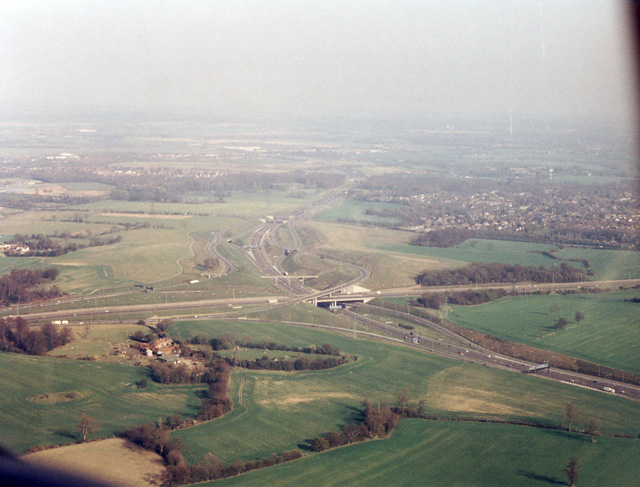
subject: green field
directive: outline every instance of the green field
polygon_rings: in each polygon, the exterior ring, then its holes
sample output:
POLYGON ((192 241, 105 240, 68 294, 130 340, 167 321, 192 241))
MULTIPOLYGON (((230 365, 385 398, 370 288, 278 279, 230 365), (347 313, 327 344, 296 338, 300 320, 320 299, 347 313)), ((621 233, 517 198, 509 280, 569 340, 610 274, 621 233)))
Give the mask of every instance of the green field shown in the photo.
MULTIPOLYGON (((169 214, 205 214, 211 216, 252 217, 270 215, 303 205, 321 196, 317 191, 310 190, 278 191, 259 191, 255 192, 235 191, 229 196, 224 198, 224 203, 211 202, 193 203, 174 203, 140 202, 116 200, 100 201, 73 206, 73 210, 87 210, 96 212, 131 212, 169 214), (256 214, 256 209, 260 209, 263 213, 256 214)), ((214 195, 208 194, 211 199, 214 195)))
POLYGON ((315 220, 336 222, 337 221, 352 221, 366 223, 370 224, 375 223, 379 224, 383 223, 392 224, 398 223, 401 221, 394 217, 390 217, 366 214, 366 209, 371 209, 377 211, 392 211, 402 208, 402 205, 380 202, 373 202, 349 199, 345 199, 339 207, 321 210, 313 216, 315 220))
MULTIPOLYGON (((471 239, 458 246, 450 248, 424 247, 401 244, 385 244, 377 247, 381 250, 419 255, 427 257, 457 261, 462 265, 474 262, 494 262, 527 266, 539 266, 550 267, 560 262, 537 252, 551 250, 555 247, 549 245, 514 242, 471 239)), ((574 263, 576 267, 581 268, 580 264, 574 263)))
POLYGON ((582 435, 509 425, 404 420, 389 439, 361 443, 313 455, 288 463, 223 480, 197 485, 226 487, 237 486, 274 485, 283 487, 304 485, 312 487, 377 485, 382 486, 465 486, 524 487, 546 485, 566 485, 567 476, 562 472, 571 457, 577 457, 580 465, 579 486, 598 487, 610 485, 635 486, 640 475, 640 443, 639 439, 601 438, 592 444, 582 435))
POLYGON ((200 401, 196 393, 200 386, 159 386, 150 381, 147 369, 122 365, 0 353, 0 374, 2 386, 0 405, 1 443, 16 453, 21 453, 36 445, 53 445, 73 442, 79 439, 79 433, 76 427, 80 414, 84 413, 97 419, 101 427, 93 436, 112 436, 126 427, 156 420, 176 412, 187 418, 197 416, 200 401), (27 399, 40 394, 80 392, 83 397, 71 401, 52 404, 34 402, 27 399), (143 378, 147 378, 150 386, 145 390, 138 390, 134 384, 143 378))
POLYGON ((567 248, 560 251, 556 254, 559 258, 566 259, 585 259, 589 261, 595 273, 596 279, 627 279, 640 277, 640 252, 617 250, 606 250, 567 248))
POLYGON ((327 342, 340 348, 342 353, 359 356, 357 361, 327 371, 277 372, 238 370, 232 375, 231 394, 235 404, 234 410, 222 418, 173 433, 184 441, 186 461, 195 462, 209 451, 225 461, 254 459, 293 448, 308 446, 310 439, 358 419, 360 403, 365 395, 374 400, 394 401, 395 391, 407 386, 413 403, 423 398, 427 412, 442 417, 498 418, 556 423, 561 421, 567 400, 578 405, 583 419, 592 416, 599 418, 606 432, 636 434, 640 429, 640 404, 610 395, 543 380, 539 378, 460 362, 395 346, 330 334, 319 330, 274 324, 246 322, 215 322, 197 321, 176 323, 171 332, 183 338, 200 332, 213 336, 230 333, 256 341, 267 339, 293 346, 305 346, 327 342))
POLYGON ((594 294, 524 296, 504 299, 476 306, 454 306, 448 318, 452 322, 504 339, 562 353, 634 373, 640 375, 640 305, 625 300, 640 296, 639 290, 594 294), (571 322, 564 330, 556 331, 552 327, 562 316, 571 322), (585 317, 579 324, 575 324, 575 314, 579 310, 585 317))

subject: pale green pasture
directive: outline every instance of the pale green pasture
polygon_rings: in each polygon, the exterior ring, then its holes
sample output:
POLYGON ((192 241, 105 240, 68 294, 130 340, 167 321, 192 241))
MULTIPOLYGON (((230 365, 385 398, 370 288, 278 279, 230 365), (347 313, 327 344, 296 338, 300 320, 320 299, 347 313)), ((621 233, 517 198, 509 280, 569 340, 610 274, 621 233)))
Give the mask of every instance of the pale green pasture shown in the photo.
MULTIPOLYGON (((88 215, 83 213, 73 212, 47 211, 42 211, 32 212, 27 211, 8 215, 0 220, 1 230, 1 234, 6 240, 7 236, 18 234, 40 234, 53 235, 57 232, 58 233, 68 232, 72 234, 84 233, 89 230, 95 235, 109 230, 112 225, 104 224, 87 223, 64 221, 58 221, 62 219, 73 219, 77 213, 86 219, 88 215)), ((70 242, 75 241, 70 238, 70 242)))
POLYGON ((409 232, 380 228, 316 222, 305 222, 300 228, 302 236, 308 234, 314 236, 312 240, 317 242, 316 252, 327 257, 354 263, 368 269, 372 274, 370 278, 362 283, 363 286, 374 289, 401 287, 415 285, 414 277, 425 269, 439 269, 462 266, 463 262, 404 252, 405 244, 416 235, 409 232), (393 251, 392 246, 401 247, 401 251, 393 251))
POLYGON ((48 353, 52 356, 63 356, 71 358, 101 356, 107 355, 115 345, 125 342, 137 331, 141 331, 146 334, 151 332, 149 327, 129 324, 109 324, 91 325, 87 324, 86 327, 82 326, 72 327, 74 340, 66 345, 57 348, 48 353))
MULTIPOLYGON (((434 259, 444 259, 448 261, 456 261, 463 265, 473 262, 515 264, 526 266, 543 266, 547 268, 559 263, 558 260, 527 250, 532 244, 525 244, 522 249, 518 248, 520 243, 513 242, 495 241, 493 246, 487 245, 479 245, 474 248, 470 244, 451 248, 424 247, 401 244, 385 244, 377 246, 379 250, 416 255, 434 259)), ((584 267, 577 263, 573 263, 576 268, 584 267)))
POLYGON ((88 267, 102 266, 103 271, 96 276, 96 281, 91 283, 87 282, 87 273, 80 271, 80 276, 72 274, 71 282, 64 284, 66 289, 76 292, 86 292, 97 288, 116 287, 138 282, 152 283, 169 280, 183 272, 179 260, 190 255, 191 240, 183 231, 167 229, 141 229, 124 233, 121 242, 109 246, 86 248, 51 260, 66 271, 68 267, 86 267, 88 263, 94 263, 88 267))

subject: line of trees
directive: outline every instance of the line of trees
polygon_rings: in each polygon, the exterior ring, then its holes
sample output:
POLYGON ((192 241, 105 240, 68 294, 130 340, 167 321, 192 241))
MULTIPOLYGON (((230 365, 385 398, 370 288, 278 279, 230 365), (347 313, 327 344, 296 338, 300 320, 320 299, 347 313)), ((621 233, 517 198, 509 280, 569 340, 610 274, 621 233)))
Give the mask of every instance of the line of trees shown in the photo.
POLYGON ((228 394, 228 388, 231 372, 231 368, 226 361, 218 359, 214 359, 210 367, 212 372, 210 380, 208 382, 209 386, 208 397, 203 401, 198 418, 201 420, 210 420, 222 416, 233 409, 234 402, 228 394))
POLYGON ((123 238, 119 235, 106 238, 101 238, 97 236, 89 236, 89 243, 87 244, 72 242, 62 245, 47 235, 34 235, 30 237, 23 235, 15 235, 13 239, 7 243, 24 246, 28 246, 30 250, 26 252, 16 252, 8 251, 7 255, 22 257, 55 257, 59 256, 88 247, 106 246, 120 242, 123 238))
POLYGON ((265 340, 258 342, 253 342, 236 338, 234 335, 227 334, 219 337, 210 338, 204 334, 198 333, 189 342, 193 344, 209 344, 215 351, 231 349, 236 346, 243 348, 270 350, 289 351, 299 353, 316 354, 340 356, 340 349, 326 342, 320 346, 312 345, 308 347, 293 347, 271 341, 269 342, 265 340))
POLYGON ((415 278, 416 283, 425 286, 460 285, 479 283, 520 282, 529 281, 538 283, 545 282, 575 282, 589 279, 586 274, 563 262, 558 266, 554 266, 551 270, 544 267, 525 266, 514 264, 492 263, 479 263, 475 262, 459 269, 434 271, 426 270, 419 274, 415 278))
POLYGON ((166 473, 163 480, 165 485, 171 486, 220 479, 238 475, 245 472, 278 464, 299 458, 303 455, 299 449, 287 451, 280 454, 273 454, 269 457, 245 462, 237 461, 225 464, 213 454, 208 453, 194 466, 187 465, 183 455, 183 443, 179 438, 170 436, 170 432, 181 424, 180 418, 175 415, 171 415, 161 424, 151 423, 136 426, 124 430, 119 436, 158 454, 162 457, 166 465, 166 473))
POLYGON ((258 359, 252 360, 243 359, 236 362, 229 358, 225 359, 229 365, 234 365, 252 370, 294 371, 305 370, 324 370, 336 367, 345 363, 347 359, 345 356, 333 357, 318 357, 314 359, 306 357, 299 357, 294 360, 287 360, 271 358, 264 356, 258 359))
POLYGON ((314 439, 311 443, 311 448, 315 451, 323 451, 340 446, 363 441, 373 438, 383 438, 389 436, 398 424, 399 416, 387 403, 379 403, 374 405, 367 397, 362 402, 363 409, 362 414, 363 418, 360 424, 354 425, 352 424, 343 426, 340 432, 332 431, 314 439))
POLYGON ((163 384, 196 383, 206 383, 209 387, 207 396, 201 405, 198 419, 205 421, 219 417, 232 410, 233 406, 233 401, 228 394, 228 389, 231 367, 225 359, 213 357, 209 364, 202 366, 195 366, 190 369, 183 364, 171 364, 155 362, 150 366, 152 380, 163 384))
POLYGON ((30 329, 26 320, 21 317, 0 319, 0 350, 9 352, 26 354, 31 355, 43 355, 57 347, 67 344, 73 340, 73 335, 71 329, 67 326, 58 329, 55 325, 48 323, 44 325, 39 329, 30 329))
POLYGON ((416 299, 414 304, 420 306, 433 309, 440 309, 446 303, 454 305, 474 305, 486 303, 509 295, 514 295, 514 293, 509 293, 503 289, 491 289, 489 290, 468 290, 456 292, 436 293, 426 293, 416 299))
POLYGON ((52 282, 57 278, 59 271, 53 268, 39 270, 16 269, 0 277, 0 302, 5 305, 8 305, 42 299, 49 299, 61 296, 63 294, 56 285, 47 288, 41 287, 45 284, 52 282))

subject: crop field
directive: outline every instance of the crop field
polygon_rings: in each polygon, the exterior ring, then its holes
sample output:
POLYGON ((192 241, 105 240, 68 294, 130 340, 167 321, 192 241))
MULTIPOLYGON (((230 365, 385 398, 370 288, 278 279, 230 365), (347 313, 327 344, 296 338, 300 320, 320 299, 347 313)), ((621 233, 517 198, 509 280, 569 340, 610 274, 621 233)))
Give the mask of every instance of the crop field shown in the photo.
POLYGON ((639 304, 624 300, 640 297, 640 290, 631 290, 595 294, 526 296, 507 298, 477 306, 454 306, 448 318, 452 322, 505 339, 563 353, 640 375, 640 321, 639 304), (555 331, 552 326, 563 316, 571 323, 563 330, 555 331), (579 310, 585 317, 580 323, 575 323, 575 314, 579 310))
POLYGON ((380 212, 385 211, 392 211, 396 209, 402 208, 402 206, 397 204, 365 201, 349 199, 345 199, 340 206, 333 208, 322 210, 314 215, 315 220, 336 222, 334 221, 351 221, 367 223, 388 223, 392 224, 400 222, 397 218, 377 215, 367 214, 368 209, 380 212))
MULTIPOLYGON (((449 261, 454 261, 459 267, 474 262, 495 262, 507 264, 516 264, 526 266, 543 266, 548 268, 559 264, 559 261, 530 250, 532 244, 525 243, 498 241, 484 241, 472 240, 479 243, 476 247, 472 247, 467 241, 459 246, 448 248, 425 247, 402 244, 385 244, 377 246, 380 250, 417 255, 433 259, 443 259, 449 261)), ((573 264, 578 268, 584 267, 578 263, 573 264)), ((416 274, 422 271, 417 269, 416 274)))
POLYGON ((613 279, 627 279, 640 277, 640 252, 636 251, 567 248, 557 252, 557 256, 564 259, 585 259, 589 261, 595 273, 596 278, 604 280, 613 279))
POLYGON ((634 485, 640 475, 640 466, 636 460, 640 454, 640 442, 636 439, 600 438, 593 444, 581 435, 509 425, 403 420, 389 439, 370 441, 311 455, 295 461, 212 483, 197 484, 207 487, 219 486, 223 487, 263 485, 293 486, 343 486, 380 485, 409 486, 505 486, 522 487, 546 485, 566 485, 567 476, 562 472, 571 457, 576 456, 581 466, 579 486, 598 487, 609 485, 634 485))
POLYGON ((640 404, 602 393, 551 382, 535 377, 463 363, 399 347, 332 334, 318 330, 266 323, 201 321, 176 323, 170 332, 182 337, 201 332, 213 336, 230 333, 257 341, 265 339, 293 346, 329 343, 340 348, 342 353, 359 356, 357 361, 326 371, 278 372, 238 370, 233 373, 230 390, 235 406, 232 412, 221 418, 173 433, 184 441, 187 462, 195 462, 208 451, 226 461, 253 459, 300 446, 306 448, 311 440, 323 433, 358 420, 360 403, 365 395, 374 401, 385 400, 393 403, 395 391, 407 386, 412 403, 424 399, 427 413, 450 418, 460 417, 522 419, 553 423, 561 422, 567 400, 574 402, 581 412, 582 418, 597 417, 608 433, 626 432, 635 435, 640 427, 640 404))
POLYGON ((76 426, 81 412, 93 417, 100 423, 100 429, 92 436, 97 437, 111 436, 128 426, 156 420, 176 412, 186 418, 197 416, 200 401, 196 393, 201 387, 188 385, 182 386, 158 386, 148 379, 149 384, 146 390, 137 389, 135 383, 148 376, 148 369, 112 364, 41 357, 32 357, 0 352, 0 368, 2 376, 3 392, 0 398, 0 422, 2 426, 2 444, 18 454, 36 445, 51 445, 69 443, 79 439, 79 432, 76 426), (79 397, 69 401, 52 403, 32 401, 28 399, 40 395, 79 392, 79 397))

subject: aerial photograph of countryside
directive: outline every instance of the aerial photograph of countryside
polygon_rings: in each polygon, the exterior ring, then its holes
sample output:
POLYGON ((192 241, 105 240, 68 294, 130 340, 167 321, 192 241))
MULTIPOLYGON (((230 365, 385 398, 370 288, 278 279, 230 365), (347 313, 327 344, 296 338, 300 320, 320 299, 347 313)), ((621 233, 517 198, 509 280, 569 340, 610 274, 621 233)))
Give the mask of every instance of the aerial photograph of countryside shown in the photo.
POLYGON ((640 486, 640 264, 636 21, 639 4, 620 0, 239 0, 4 0, 0 6, 0 485, 17 486, 534 487, 640 486))

